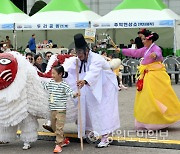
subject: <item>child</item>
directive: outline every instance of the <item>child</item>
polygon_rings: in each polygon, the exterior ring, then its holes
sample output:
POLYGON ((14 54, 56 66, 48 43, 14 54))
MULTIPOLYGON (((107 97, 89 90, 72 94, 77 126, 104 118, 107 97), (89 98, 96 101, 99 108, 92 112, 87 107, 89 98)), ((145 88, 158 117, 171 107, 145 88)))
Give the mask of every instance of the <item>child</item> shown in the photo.
MULTIPOLYGON (((119 88, 118 89, 119 91, 123 89, 127 90, 127 86, 126 88, 122 83, 122 73, 120 71, 120 67, 122 67, 122 65, 121 65, 112 71, 116 74, 118 85, 119 88)), ((109 54, 108 58, 107 55, 106 51, 102 51, 101 55, 106 59, 104 60, 111 61, 112 61, 113 57, 113 55, 111 54, 109 54)))
POLYGON ((52 68, 52 78, 53 78, 50 82, 46 83, 43 84, 45 89, 48 90, 49 96, 49 104, 51 112, 51 126, 56 135, 56 145, 54 151, 54 153, 57 153, 62 151, 62 147, 70 143, 66 140, 63 135, 63 128, 65 123, 66 115, 66 105, 68 96, 75 97, 79 96, 78 95, 78 93, 73 92, 73 91, 66 82, 64 82, 62 78, 66 78, 68 75, 68 73, 64 71, 64 70, 63 66, 57 66, 52 68))

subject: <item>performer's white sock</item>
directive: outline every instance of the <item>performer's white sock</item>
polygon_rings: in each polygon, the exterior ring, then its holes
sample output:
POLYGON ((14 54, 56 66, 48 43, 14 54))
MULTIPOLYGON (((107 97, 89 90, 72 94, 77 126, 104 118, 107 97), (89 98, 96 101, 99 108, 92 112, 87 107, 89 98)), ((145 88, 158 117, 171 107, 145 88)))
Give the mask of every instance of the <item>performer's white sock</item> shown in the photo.
POLYGON ((45 122, 45 125, 50 126, 51 126, 51 121, 49 119, 46 124, 45 122))

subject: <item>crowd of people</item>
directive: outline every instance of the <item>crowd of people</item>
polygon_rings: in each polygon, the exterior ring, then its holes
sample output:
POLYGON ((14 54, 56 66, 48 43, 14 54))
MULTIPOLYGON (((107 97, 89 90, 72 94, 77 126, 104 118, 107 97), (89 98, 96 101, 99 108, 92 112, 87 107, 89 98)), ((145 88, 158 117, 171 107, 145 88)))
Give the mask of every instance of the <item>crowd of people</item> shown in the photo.
MULTIPOLYGON (((121 66, 119 65, 114 70, 109 63, 114 58, 112 54, 107 55, 107 52, 103 49, 106 44, 104 43, 100 45, 104 46, 98 52, 98 46, 94 46, 90 49, 82 34, 76 34, 74 37, 75 49, 70 49, 68 53, 69 57, 60 62, 55 66, 52 66, 51 75, 51 80, 45 83, 41 82, 47 91, 49 96, 49 105, 51 112, 51 118, 49 118, 49 126, 56 135, 56 144, 53 152, 62 152, 62 147, 70 143, 63 137, 63 129, 65 122, 66 113, 67 97, 71 96, 73 98, 79 97, 81 109, 79 112, 81 112, 82 128, 80 126, 80 119, 77 120, 78 130, 78 135, 80 138, 80 131, 83 137, 87 137, 89 132, 94 131, 98 133, 101 137, 101 141, 96 147, 100 148, 109 146, 110 142, 108 138, 111 134, 114 131, 120 127, 118 100, 118 90, 127 89, 127 87, 123 85, 122 81, 121 66), (80 88, 80 94, 78 91, 80 88)), ((137 58, 143 58, 139 67, 138 70, 139 77, 136 85, 137 87, 134 110, 135 122, 135 130, 157 130, 165 128, 180 120, 180 103, 170 83, 170 79, 162 62, 163 58, 161 49, 154 42, 159 39, 159 35, 146 29, 140 29, 138 33, 138 37, 130 43, 136 44, 136 49, 130 48, 116 48, 117 53, 121 52, 125 56, 137 58)), ((44 57, 40 54, 36 54, 35 36, 34 33, 29 41, 29 48, 31 52, 26 53, 26 59, 36 68, 38 72, 46 73, 48 63, 53 54, 50 51, 45 53, 44 57)), ((75 101, 77 103, 76 98, 75 101)))

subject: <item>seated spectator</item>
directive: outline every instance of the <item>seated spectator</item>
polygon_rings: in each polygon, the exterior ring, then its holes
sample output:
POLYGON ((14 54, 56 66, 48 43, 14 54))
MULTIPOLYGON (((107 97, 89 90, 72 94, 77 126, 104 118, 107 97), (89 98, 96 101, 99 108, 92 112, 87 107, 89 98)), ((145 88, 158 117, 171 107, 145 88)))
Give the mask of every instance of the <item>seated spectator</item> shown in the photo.
POLYGON ((26 58, 32 65, 34 62, 34 58, 32 53, 31 52, 27 52, 29 53, 26 53, 26 58))
POLYGON ((128 44, 128 48, 131 48, 135 49, 136 47, 135 41, 132 39, 130 39, 130 44, 128 44))
POLYGON ((53 44, 52 48, 58 48, 57 44, 53 44))
POLYGON ((76 53, 74 49, 69 49, 68 54, 69 55, 76 56, 76 53))
POLYGON ((4 42, 5 41, 1 40, 0 45, 0 47, 3 47, 4 42))
POLYGON ((104 49, 101 53, 101 55, 106 59, 104 60, 111 61, 111 58, 107 57, 107 53, 104 49))
POLYGON ((131 45, 136 43, 135 42, 133 39, 132 39, 130 39, 130 43, 131 45))
POLYGON ((107 52, 106 51, 102 51, 101 55, 107 57, 107 52))
POLYGON ((4 52, 10 52, 11 51, 7 46, 7 44, 3 44, 3 47, 0 49, 4 52))
POLYGON ((104 49, 108 47, 107 46, 106 40, 103 40, 101 43, 100 47, 104 49))
POLYGON ((41 54, 36 54, 34 57, 34 65, 38 70, 42 72, 42 63, 43 59, 41 54))
POLYGON ((50 58, 53 54, 53 53, 49 51, 45 53, 45 62, 42 63, 42 72, 45 72, 46 70, 47 65, 50 58))
POLYGON ((97 46, 95 44, 92 48, 92 52, 99 54, 97 50, 97 46))

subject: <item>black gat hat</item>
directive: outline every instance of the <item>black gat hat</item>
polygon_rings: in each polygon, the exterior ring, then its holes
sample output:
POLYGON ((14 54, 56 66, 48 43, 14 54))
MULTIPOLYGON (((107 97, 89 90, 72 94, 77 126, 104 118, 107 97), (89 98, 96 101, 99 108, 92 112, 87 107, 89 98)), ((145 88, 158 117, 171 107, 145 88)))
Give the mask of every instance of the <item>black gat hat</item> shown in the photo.
POLYGON ((81 34, 77 34, 75 35, 74 36, 74 41, 76 50, 81 49, 85 51, 86 49, 87 46, 88 48, 87 42, 85 40, 84 36, 81 34))

